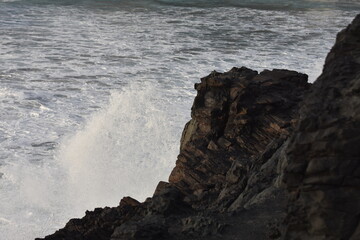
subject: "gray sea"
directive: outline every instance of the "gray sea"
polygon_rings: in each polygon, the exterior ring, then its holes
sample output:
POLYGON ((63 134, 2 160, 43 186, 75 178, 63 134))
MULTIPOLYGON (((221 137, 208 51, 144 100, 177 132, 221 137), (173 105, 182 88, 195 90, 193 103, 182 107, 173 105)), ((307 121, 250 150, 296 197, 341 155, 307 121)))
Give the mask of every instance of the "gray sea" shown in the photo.
POLYGON ((70 218, 83 216, 86 210, 106 206, 116 206, 123 196, 131 195, 141 201, 152 194, 158 181, 167 179, 178 155, 180 135, 184 125, 190 118, 190 108, 195 95, 194 84, 214 70, 222 72, 230 70, 234 66, 244 66, 258 70, 278 68, 284 68, 307 73, 310 81, 314 81, 320 73, 326 55, 335 41, 336 33, 347 25, 360 10, 359 1, 310 0, 277 1, 273 0, 136 0, 0 0, 0 240, 26 240, 47 235, 62 227, 70 218))

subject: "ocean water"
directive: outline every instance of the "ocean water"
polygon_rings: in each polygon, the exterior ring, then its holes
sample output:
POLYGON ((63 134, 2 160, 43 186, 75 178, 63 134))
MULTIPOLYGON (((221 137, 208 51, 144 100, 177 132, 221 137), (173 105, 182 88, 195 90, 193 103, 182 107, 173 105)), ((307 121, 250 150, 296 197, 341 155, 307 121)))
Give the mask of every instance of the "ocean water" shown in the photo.
POLYGON ((325 56, 333 44, 337 32, 346 26, 359 11, 360 7, 358 1, 311 0, 284 1, 248 0, 207 1, 203 0, 110 0, 104 1, 88 0, 0 0, 0 240, 26 240, 47 235, 62 227, 70 218, 82 217, 87 209, 108 206, 116 206, 122 197, 129 195, 141 201, 152 194, 158 181, 166 180, 175 164, 181 132, 185 123, 190 119, 190 109, 195 93, 193 85, 213 70, 226 71, 235 66, 246 66, 260 71, 264 69, 285 68, 307 73, 310 81, 314 81, 321 71, 325 56))

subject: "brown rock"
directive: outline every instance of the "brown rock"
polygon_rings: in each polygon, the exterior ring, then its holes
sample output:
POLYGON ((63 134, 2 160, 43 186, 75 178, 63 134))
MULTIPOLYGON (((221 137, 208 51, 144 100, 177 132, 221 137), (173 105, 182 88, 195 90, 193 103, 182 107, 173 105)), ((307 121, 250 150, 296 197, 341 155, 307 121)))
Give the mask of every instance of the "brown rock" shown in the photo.
POLYGON ((137 200, 130 197, 125 197, 121 199, 119 206, 122 207, 128 206, 135 207, 139 205, 140 204, 137 200))
MULTIPOLYGON (((293 71, 282 70, 264 71, 259 74, 255 71, 243 67, 233 69, 226 73, 213 72, 208 76, 201 79, 201 83, 195 85, 198 94, 195 99, 191 112, 192 119, 185 127, 181 143, 181 149, 176 166, 169 177, 169 182, 173 184, 186 193, 190 193, 200 189, 209 190, 214 198, 222 192, 222 200, 224 192, 231 192, 235 191, 234 187, 229 187, 241 178, 245 186, 249 169, 261 155, 273 140, 282 136, 287 136, 297 118, 298 105, 302 98, 303 93, 308 89, 307 76, 293 71), (242 166, 241 175, 236 177, 234 159, 243 159, 238 163, 242 166), (233 189, 228 191, 223 188, 233 189), (230 167, 234 168, 229 172, 230 167)), ((237 191, 241 190, 237 187, 237 191)))

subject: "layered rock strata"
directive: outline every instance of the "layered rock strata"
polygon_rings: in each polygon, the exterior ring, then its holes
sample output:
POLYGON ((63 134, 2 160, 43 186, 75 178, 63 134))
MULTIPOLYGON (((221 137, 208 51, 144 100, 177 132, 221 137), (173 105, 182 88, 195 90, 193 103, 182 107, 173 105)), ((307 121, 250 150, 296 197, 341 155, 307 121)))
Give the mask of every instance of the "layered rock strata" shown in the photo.
POLYGON ((288 136, 297 120, 298 116, 298 105, 309 86, 306 75, 295 72, 284 70, 263 71, 259 74, 255 71, 244 68, 234 68, 226 73, 220 73, 214 72, 202 79, 200 84, 194 85, 198 92, 192 108, 192 119, 186 124, 181 141, 180 152, 176 165, 169 178, 170 183, 175 186, 186 195, 186 201, 195 209, 213 209, 223 211, 239 209, 268 186, 260 186, 260 171, 270 171, 270 167, 275 167, 275 162, 266 168, 260 170, 261 166, 265 164, 288 136), (249 183, 255 185, 250 187, 249 183))
POLYGON ((179 156, 168 182, 160 182, 153 196, 142 203, 128 197, 122 199, 119 206, 111 208, 99 208, 87 213, 83 219, 72 219, 65 227, 45 239, 81 240, 166 239, 354 239, 360 239, 360 187, 360 171, 359 167, 360 155, 360 14, 350 26, 339 34, 335 45, 327 57, 323 73, 312 87, 307 82, 307 76, 293 71, 279 70, 258 72, 245 68, 234 68, 226 73, 212 73, 194 86, 198 93, 192 108, 191 120, 186 124, 181 140, 179 156))

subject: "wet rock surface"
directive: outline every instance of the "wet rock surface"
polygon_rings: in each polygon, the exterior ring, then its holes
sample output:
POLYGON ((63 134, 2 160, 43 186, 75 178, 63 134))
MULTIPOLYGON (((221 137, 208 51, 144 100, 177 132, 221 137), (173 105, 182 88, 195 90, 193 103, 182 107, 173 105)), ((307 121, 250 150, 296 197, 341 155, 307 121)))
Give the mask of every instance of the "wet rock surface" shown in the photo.
POLYGON ((185 126, 180 145, 180 153, 168 182, 160 182, 152 197, 141 203, 130 197, 123 198, 118 207, 98 209, 87 213, 83 219, 71 219, 64 228, 45 238, 49 240, 106 239, 116 240, 129 239, 288 239, 360 239, 360 194, 359 169, 360 151, 360 15, 350 26, 339 34, 335 45, 327 57, 323 73, 314 85, 307 84, 307 75, 287 70, 266 70, 260 73, 244 67, 233 69, 225 73, 213 72, 195 85, 197 93, 192 109, 191 119, 185 126))

